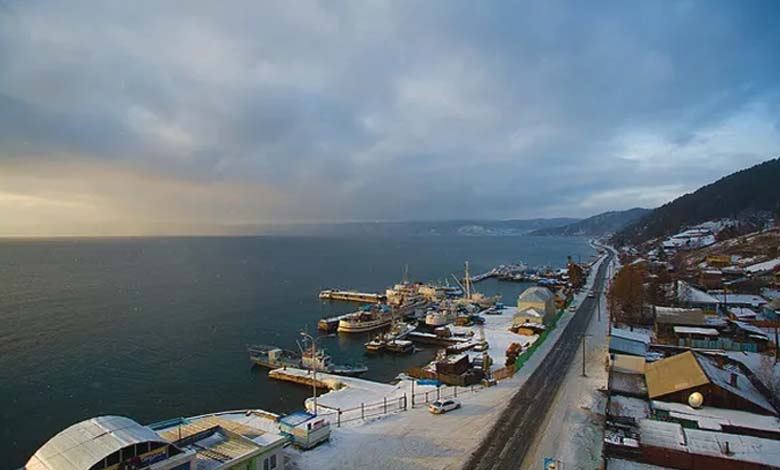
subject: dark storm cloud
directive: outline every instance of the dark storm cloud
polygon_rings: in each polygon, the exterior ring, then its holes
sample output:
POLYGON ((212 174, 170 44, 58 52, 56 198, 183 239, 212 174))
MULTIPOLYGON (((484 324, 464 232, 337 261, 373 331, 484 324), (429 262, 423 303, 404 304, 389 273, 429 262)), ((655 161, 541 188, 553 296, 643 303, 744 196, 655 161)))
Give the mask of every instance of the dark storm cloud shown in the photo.
POLYGON ((306 220, 417 219, 583 215, 609 209, 658 204, 727 173, 779 154, 780 34, 772 22, 779 12, 774 2, 654 2, 636 3, 500 2, 87 2, 5 1, 0 9, 0 174, 0 208, 16 207, 25 200, 24 222, 35 225, 37 212, 64 206, 84 209, 68 220, 134 219, 139 224, 171 220, 188 223, 306 220), (97 177, 112 179, 114 185, 98 184, 97 177))

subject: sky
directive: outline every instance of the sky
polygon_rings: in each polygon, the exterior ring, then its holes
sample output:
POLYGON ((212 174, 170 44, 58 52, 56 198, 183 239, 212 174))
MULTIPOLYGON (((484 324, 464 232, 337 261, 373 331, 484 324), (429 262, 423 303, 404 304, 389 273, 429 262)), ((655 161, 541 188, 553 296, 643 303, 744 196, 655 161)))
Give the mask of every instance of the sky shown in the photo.
POLYGON ((657 206, 734 171, 780 155, 780 4, 772 1, 638 1, 634 2, 376 1, 80 1, 0 0, 0 236, 191 234, 214 233, 262 223, 583 217, 609 210, 657 206))

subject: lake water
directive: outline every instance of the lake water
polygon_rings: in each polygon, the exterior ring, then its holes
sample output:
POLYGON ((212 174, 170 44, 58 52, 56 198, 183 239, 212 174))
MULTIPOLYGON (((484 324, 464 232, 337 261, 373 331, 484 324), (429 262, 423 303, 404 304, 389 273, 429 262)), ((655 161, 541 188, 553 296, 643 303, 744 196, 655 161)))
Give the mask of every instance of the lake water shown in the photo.
MULTIPOLYGON (((544 237, 442 237, 366 238, 257 237, 237 238, 198 238, 162 238, 23 240, 0 240, 0 467, 15 468, 22 466, 32 453, 56 432, 85 418, 106 414, 126 415, 142 423, 221 410, 255 407, 283 413, 299 409, 310 390, 306 387, 267 380, 267 370, 251 367, 245 348, 250 343, 270 343, 294 349, 300 328, 314 332, 320 316, 355 310, 355 304, 321 303, 316 296, 322 288, 341 287, 380 292, 399 280, 407 263, 410 280, 443 280, 453 273, 462 274, 463 261, 468 259, 474 274, 499 264, 523 261, 530 266, 564 266, 567 254, 584 259, 595 253, 584 239, 544 237)), ((365 335, 324 337, 322 344, 337 362, 365 362, 371 369, 366 378, 388 381, 405 369, 428 361, 435 351, 428 349, 411 356, 364 356, 365 335)), ((505 303, 512 304, 525 285, 490 280, 479 284, 476 289, 486 294, 503 293, 505 303)))

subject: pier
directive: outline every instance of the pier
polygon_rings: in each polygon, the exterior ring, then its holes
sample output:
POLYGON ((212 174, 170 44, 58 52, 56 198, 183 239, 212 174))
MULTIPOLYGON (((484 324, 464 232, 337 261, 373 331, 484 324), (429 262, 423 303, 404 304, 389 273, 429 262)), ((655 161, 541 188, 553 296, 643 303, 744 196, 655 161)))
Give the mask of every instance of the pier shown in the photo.
POLYGON ((320 292, 318 297, 322 300, 336 300, 367 303, 383 303, 387 298, 385 295, 376 293, 368 293, 349 290, 334 290, 328 289, 320 292))
MULTIPOLYGON (((300 384, 310 386, 314 385, 314 376, 310 370, 289 367, 289 368, 274 369, 268 372, 268 377, 272 379, 281 380, 300 384)), ((342 377, 324 373, 318 373, 316 384, 318 388, 333 390, 337 390, 343 387, 342 377)))

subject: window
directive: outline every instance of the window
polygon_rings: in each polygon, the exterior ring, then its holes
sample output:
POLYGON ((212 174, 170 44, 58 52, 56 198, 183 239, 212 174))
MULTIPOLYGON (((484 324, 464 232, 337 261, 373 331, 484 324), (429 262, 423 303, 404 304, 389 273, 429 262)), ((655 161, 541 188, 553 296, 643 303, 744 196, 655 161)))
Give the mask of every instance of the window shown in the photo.
POLYGON ((118 451, 113 453, 106 458, 106 464, 109 466, 117 464, 120 462, 120 451, 118 451))
POLYGON ((270 470, 269 463, 269 459, 267 458, 265 458, 263 462, 263 470, 270 470))
POLYGON ((277 456, 278 455, 274 454, 270 456, 270 467, 271 469, 275 469, 277 465, 277 456))

